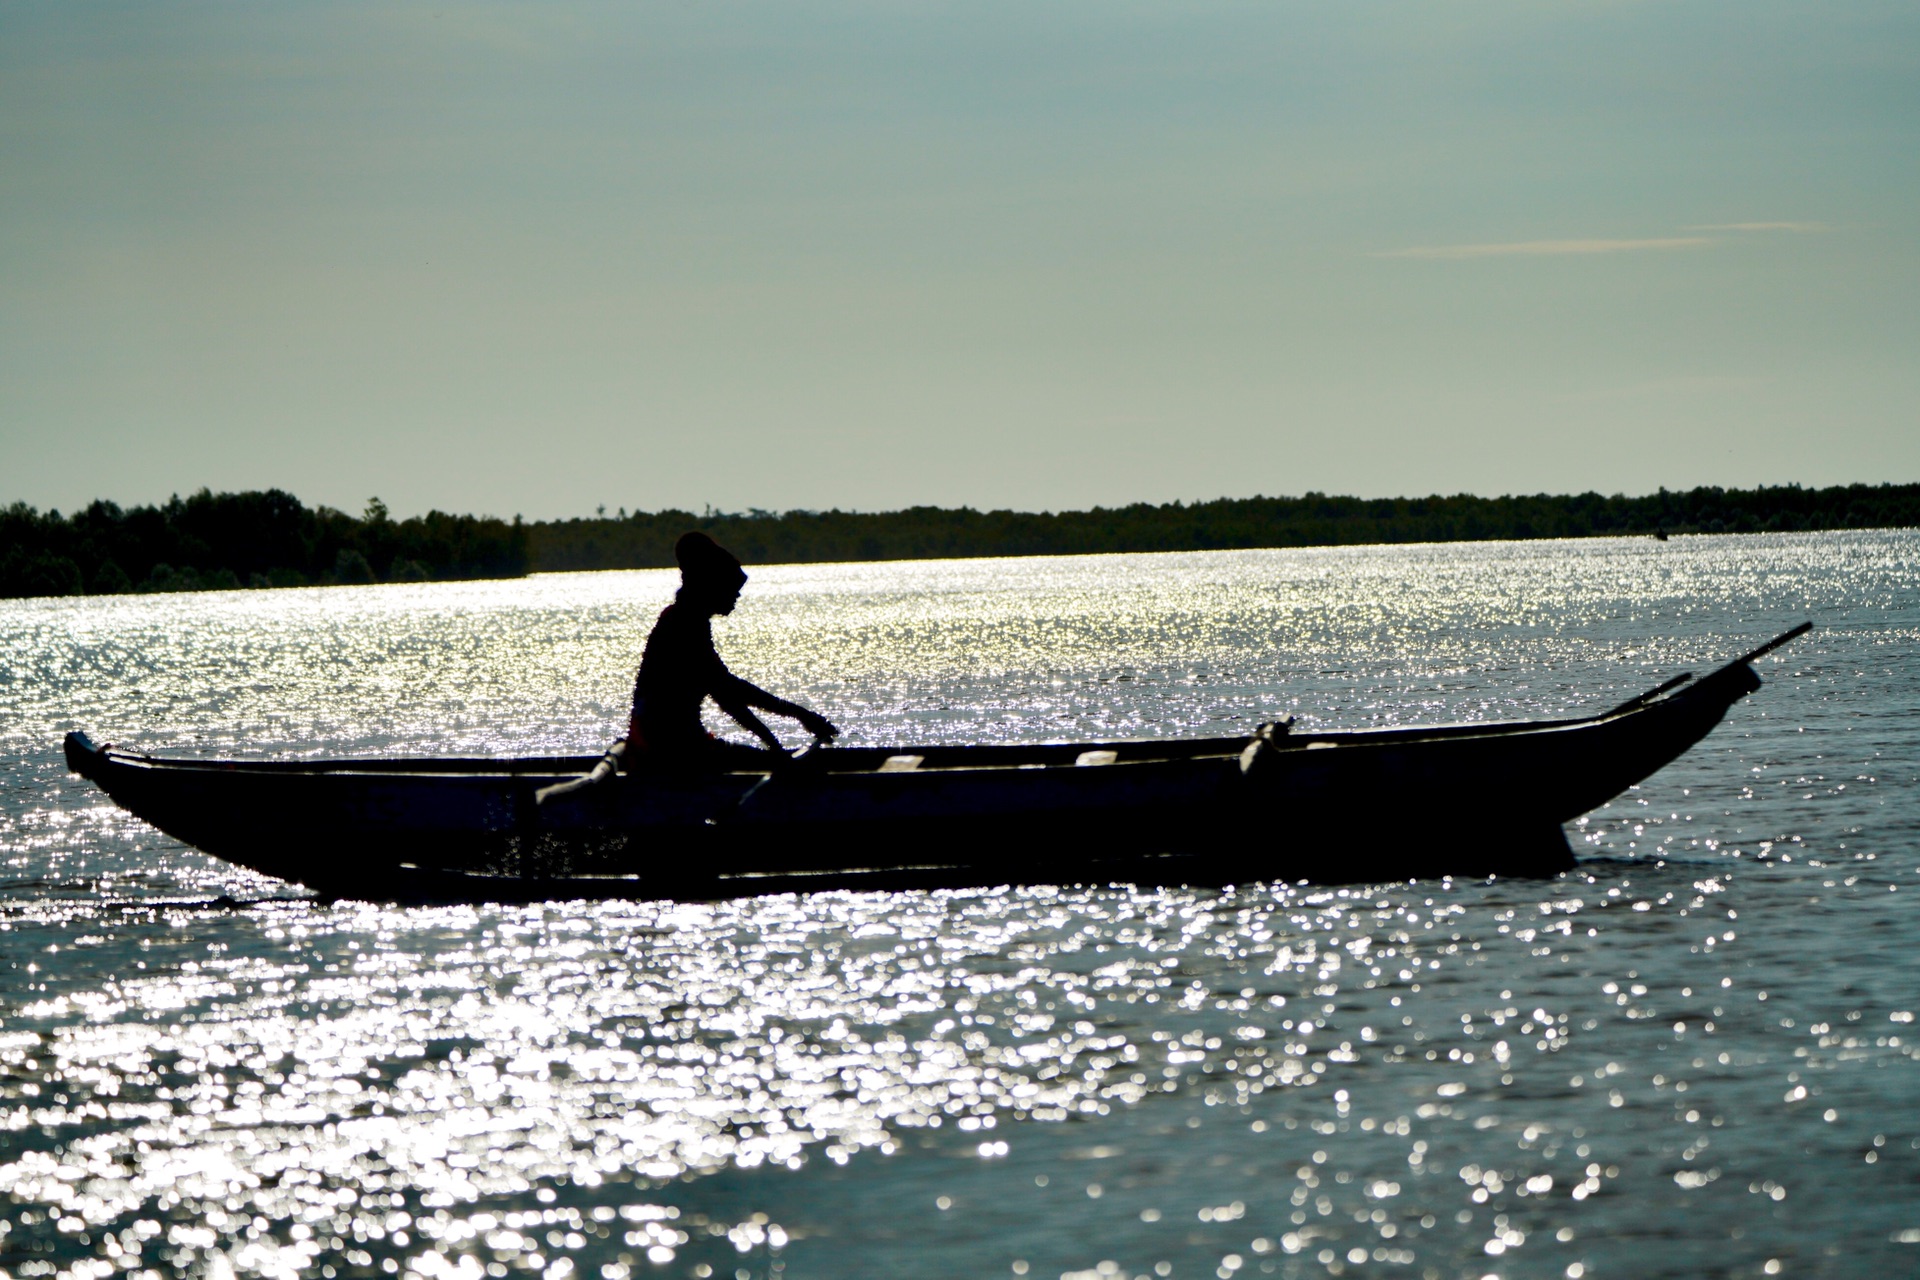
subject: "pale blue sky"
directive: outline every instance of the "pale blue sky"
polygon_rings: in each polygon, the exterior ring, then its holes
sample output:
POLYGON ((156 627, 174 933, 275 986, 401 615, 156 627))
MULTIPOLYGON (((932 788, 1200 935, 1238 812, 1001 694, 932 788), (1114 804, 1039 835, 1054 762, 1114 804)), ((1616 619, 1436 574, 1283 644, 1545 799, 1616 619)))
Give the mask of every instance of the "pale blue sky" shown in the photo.
POLYGON ((555 516, 619 507, 1075 506, 1323 490, 1371 495, 1920 480, 1920 5, 1887 2, 975 3, 112 4, 0 0, 0 497, 68 508, 98 495, 134 503, 198 488, 287 487, 311 501, 555 516))

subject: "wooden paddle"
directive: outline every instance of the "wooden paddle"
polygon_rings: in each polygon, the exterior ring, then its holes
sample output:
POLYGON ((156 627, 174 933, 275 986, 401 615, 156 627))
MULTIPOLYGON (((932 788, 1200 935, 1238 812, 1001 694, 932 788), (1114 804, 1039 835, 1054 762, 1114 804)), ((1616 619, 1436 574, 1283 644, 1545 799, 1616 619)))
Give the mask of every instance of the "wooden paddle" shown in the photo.
POLYGON ((1653 689, 1636 695, 1594 718, 1604 718, 1630 711, 1650 702, 1690 681, 1693 677, 1691 672, 1683 672, 1653 689))
POLYGON ((795 768, 804 764, 818 761, 828 742, 826 738, 815 738, 811 743, 791 753, 789 763, 767 773, 748 788, 738 799, 711 818, 707 819, 707 825, 712 826, 720 825, 738 815, 750 801, 778 776, 792 772, 795 768))
MULTIPOLYGON (((574 778, 540 788, 534 792, 535 805, 545 805, 549 800, 577 793, 597 785, 614 775, 622 764, 627 744, 623 739, 612 746, 590 771, 574 778)), ((728 806, 725 813, 708 820, 711 826, 724 816, 731 817, 779 773, 788 771, 784 766, 777 770, 771 771, 751 785, 739 799, 728 806)), ((796 765, 814 757, 814 753, 826 745, 826 739, 815 739, 812 743, 795 751, 789 759, 796 765)))
MULTIPOLYGON (((1812 621, 1805 621, 1744 655, 1725 664, 1710 674, 1705 680, 1712 680, 1750 664, 1811 630, 1813 626, 1812 621)), ((1692 679, 1691 673, 1682 673, 1654 689, 1635 696, 1594 718, 1604 718, 1633 710, 1662 696, 1692 679)))
POLYGON ((1810 621, 1805 621, 1728 664, 1723 669, 1749 664, 1781 647, 1812 629, 1814 624, 1810 621))

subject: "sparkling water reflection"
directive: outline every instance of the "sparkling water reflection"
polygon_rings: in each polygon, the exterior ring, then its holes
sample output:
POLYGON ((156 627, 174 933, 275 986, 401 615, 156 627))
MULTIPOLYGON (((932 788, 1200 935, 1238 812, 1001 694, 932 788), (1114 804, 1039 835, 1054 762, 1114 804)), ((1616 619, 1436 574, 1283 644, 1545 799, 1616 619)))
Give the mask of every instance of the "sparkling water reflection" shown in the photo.
MULTIPOLYGON (((1764 668, 1770 684, 1697 751, 1580 827, 1581 870, 1555 881, 1157 891, 1102 887, 430 910, 319 903, 158 838, 60 770, 57 735, 72 726, 159 750, 312 753, 592 750, 617 722, 648 617, 672 586, 664 574, 583 575, 500 583, 0 604, 0 843, 12 878, 0 892, 0 1265, 16 1276, 190 1270, 249 1275, 1014 1276, 1900 1274, 1920 1258, 1913 894, 1920 892, 1915 535, 1863 534, 761 569, 720 642, 743 671, 831 709, 858 742, 1229 732, 1281 710, 1342 725, 1538 714, 1602 705, 1812 616, 1822 628, 1764 668)), ((1438 822, 1474 823, 1471 795, 1438 822)))

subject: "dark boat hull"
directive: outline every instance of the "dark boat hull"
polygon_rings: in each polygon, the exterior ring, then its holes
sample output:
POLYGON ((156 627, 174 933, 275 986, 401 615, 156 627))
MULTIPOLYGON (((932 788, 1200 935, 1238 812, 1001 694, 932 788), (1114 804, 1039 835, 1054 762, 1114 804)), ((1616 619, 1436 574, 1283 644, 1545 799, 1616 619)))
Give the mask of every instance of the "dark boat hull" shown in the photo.
POLYGON ((1760 681, 1747 664, 1760 650, 1677 692, 1653 694, 1601 716, 1573 720, 1232 739, 1004 747, 831 750, 777 774, 626 774, 540 805, 535 792, 588 771, 594 759, 197 762, 127 755, 69 734, 67 760, 128 810, 181 841, 235 864, 337 896, 441 900, 630 896, 705 897, 848 885, 1406 879, 1433 875, 1558 874, 1573 863, 1561 826, 1639 782, 1705 736, 1760 681))

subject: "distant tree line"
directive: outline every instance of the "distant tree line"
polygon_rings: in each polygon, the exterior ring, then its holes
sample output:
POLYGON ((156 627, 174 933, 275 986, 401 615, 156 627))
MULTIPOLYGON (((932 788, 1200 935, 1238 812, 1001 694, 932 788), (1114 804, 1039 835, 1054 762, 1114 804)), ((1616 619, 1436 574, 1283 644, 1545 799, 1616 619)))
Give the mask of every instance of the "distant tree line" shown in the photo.
POLYGON ((281 490, 215 494, 204 490, 160 505, 126 508, 100 500, 69 516, 16 503, 0 510, 0 596, 42 596, 506 577, 526 574, 530 564, 528 527, 521 522, 437 512, 396 522, 380 499, 372 499, 360 518, 326 507, 310 508, 281 490))
POLYGON ((533 565, 537 571, 670 567, 674 540, 688 529, 701 528, 750 562, 781 563, 1194 550, 1729 532, 1789 531, 1920 526, 1920 484, 1805 489, 1795 485, 1747 490, 1705 488, 1635 497, 1589 494, 1480 497, 1471 495, 1368 499, 1309 493, 1301 497, 1231 499, 1047 513, 918 507, 883 513, 797 511, 695 514, 678 510, 531 524, 533 565))
POLYGON ((1920 527, 1920 484, 1805 489, 1795 485, 1744 490, 1705 488, 1635 497, 1601 494, 1367 499, 1317 494, 1035 513, 918 507, 888 513, 659 511, 533 523, 440 513, 396 521, 376 498, 358 518, 327 507, 309 508, 282 490, 217 495, 205 490, 161 505, 126 508, 100 501, 70 516, 17 503, 0 511, 0 597, 510 577, 526 572, 671 567, 673 542, 688 529, 703 529, 751 563, 786 563, 1734 532, 1920 527))

